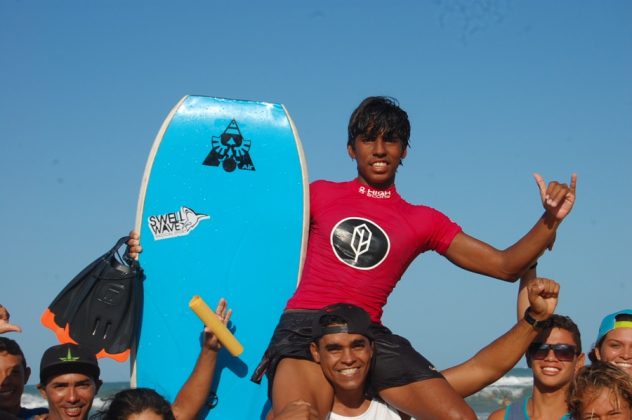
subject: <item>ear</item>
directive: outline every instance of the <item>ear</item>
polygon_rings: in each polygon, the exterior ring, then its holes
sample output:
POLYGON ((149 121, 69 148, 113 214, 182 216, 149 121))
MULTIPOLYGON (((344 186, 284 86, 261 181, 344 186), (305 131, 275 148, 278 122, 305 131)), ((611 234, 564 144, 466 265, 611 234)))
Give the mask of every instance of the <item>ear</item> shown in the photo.
POLYGON ((575 372, 576 372, 585 365, 585 354, 582 352, 581 354, 577 356, 577 362, 575 368, 575 372))
POLYGON ((404 146, 401 146, 404 148, 402 152, 401 159, 403 160, 407 155, 408 148, 404 146))
POLYGON ((24 384, 26 384, 27 383, 31 373, 31 368, 27 366, 24 373, 24 384))
POLYGON ((600 352, 600 350, 599 346, 595 346, 593 350, 594 350, 594 354, 597 359, 601 361, 602 359, 600 352))
POLYGON ((102 380, 99 380, 95 381, 95 394, 98 393, 99 390, 103 383, 103 381, 102 380))
POLYGON ((348 155, 352 158, 350 159, 355 159, 356 157, 355 151, 354 149, 354 145, 352 144, 353 145, 348 145, 347 147, 348 155))
POLYGON ((311 342, 310 345, 310 351, 313 358, 316 363, 320 363, 320 355, 318 351, 318 346, 315 342, 311 342))
POLYGON ((46 400, 47 400, 47 397, 45 389, 45 385, 39 384, 37 384, 37 388, 39 391, 42 397, 46 400))

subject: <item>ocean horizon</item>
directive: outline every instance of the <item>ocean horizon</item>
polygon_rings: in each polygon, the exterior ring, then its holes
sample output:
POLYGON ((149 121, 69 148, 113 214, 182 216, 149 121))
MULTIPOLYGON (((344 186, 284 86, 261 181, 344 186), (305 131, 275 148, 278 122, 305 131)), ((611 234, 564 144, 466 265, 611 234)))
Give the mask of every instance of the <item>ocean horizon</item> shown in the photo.
MULTIPOLYGON (((486 419, 491 412, 525 396, 530 395, 533 381, 532 378, 531 370, 527 368, 514 368, 499 380, 466 399, 467 402, 476 413, 479 419, 486 419)), ((111 397, 117 392, 129 387, 129 382, 105 382, 102 386, 93 403, 92 413, 95 413, 104 408, 111 397)), ((26 385, 22 400, 22 406, 28 408, 46 407, 47 403, 41 396, 35 385, 26 385)), ((207 418, 213 418, 212 410, 207 418)))

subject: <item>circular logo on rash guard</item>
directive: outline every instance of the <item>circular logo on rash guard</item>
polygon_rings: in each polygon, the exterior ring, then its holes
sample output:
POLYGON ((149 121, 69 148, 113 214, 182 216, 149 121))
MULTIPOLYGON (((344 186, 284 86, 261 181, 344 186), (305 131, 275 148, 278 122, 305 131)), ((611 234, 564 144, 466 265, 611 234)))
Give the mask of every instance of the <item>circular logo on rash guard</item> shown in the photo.
POLYGON ((333 229, 331 235, 331 243, 334 253, 340 261, 356 269, 366 270, 374 268, 380 264, 385 259, 389 252, 390 246, 390 241, 383 229, 373 222, 367 219, 359 218, 347 218, 340 221, 333 229))

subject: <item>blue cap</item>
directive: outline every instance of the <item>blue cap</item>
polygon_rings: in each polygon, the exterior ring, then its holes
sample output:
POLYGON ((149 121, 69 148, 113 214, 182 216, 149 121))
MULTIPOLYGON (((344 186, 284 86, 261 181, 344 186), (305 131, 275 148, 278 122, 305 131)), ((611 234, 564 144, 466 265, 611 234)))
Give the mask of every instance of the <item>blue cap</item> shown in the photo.
POLYGON ((595 346, 598 346, 605 335, 614 329, 623 327, 632 328, 632 309, 623 309, 623 310, 607 315, 602 321, 599 330, 595 346), (625 317, 620 317, 620 315, 629 315, 625 317), (626 319, 619 319, 624 318, 626 319))

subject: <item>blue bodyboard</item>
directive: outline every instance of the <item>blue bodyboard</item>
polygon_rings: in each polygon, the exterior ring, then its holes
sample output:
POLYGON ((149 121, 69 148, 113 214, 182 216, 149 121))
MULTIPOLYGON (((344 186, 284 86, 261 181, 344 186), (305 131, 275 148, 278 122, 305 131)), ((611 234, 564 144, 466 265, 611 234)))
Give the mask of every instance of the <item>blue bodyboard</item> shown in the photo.
POLYGON ((140 259, 146 278, 144 284, 145 297, 140 334, 132 359, 132 386, 153 388, 172 402, 192 370, 200 350, 202 323, 187 306, 191 298, 198 294, 214 309, 219 297, 225 297, 234 312, 229 327, 245 349, 239 357, 233 357, 224 349, 220 351, 214 378, 208 418, 229 419, 265 418, 269 406, 266 378, 259 386, 249 379, 261 358, 287 300, 297 285, 305 251, 309 214, 307 171, 298 134, 284 106, 278 104, 186 95, 174 108, 164 122, 153 145, 143 178, 137 213, 136 229, 140 231, 143 250, 140 259))

